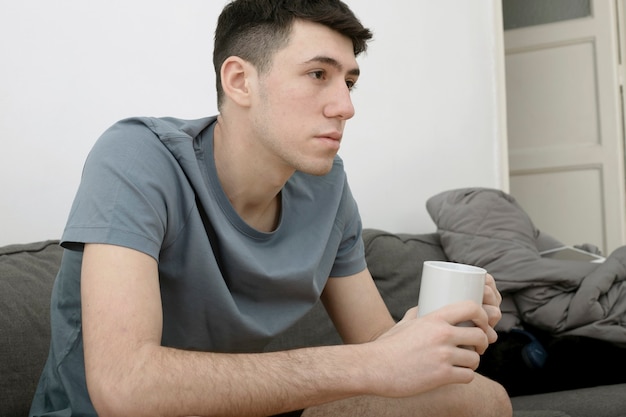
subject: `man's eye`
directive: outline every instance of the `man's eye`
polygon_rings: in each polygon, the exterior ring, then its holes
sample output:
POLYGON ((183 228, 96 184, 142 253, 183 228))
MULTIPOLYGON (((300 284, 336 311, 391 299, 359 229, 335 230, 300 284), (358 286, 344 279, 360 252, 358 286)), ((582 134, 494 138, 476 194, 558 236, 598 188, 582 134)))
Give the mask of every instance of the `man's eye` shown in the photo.
POLYGON ((351 80, 346 80, 346 85, 350 91, 354 90, 356 87, 356 82, 355 82, 351 80))
POLYGON ((316 70, 318 71, 313 71, 308 74, 313 78, 320 80, 323 80, 325 77, 325 72, 322 70, 316 70))

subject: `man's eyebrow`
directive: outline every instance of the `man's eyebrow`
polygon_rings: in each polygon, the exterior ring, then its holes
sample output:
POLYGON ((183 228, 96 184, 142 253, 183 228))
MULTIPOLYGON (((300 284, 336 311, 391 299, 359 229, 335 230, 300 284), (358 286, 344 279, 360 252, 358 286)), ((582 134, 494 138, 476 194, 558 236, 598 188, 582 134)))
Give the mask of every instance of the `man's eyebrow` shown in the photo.
MULTIPOLYGON (((333 58, 326 56, 316 56, 311 59, 305 62, 305 64, 316 62, 332 66, 339 70, 339 71, 343 71, 343 66, 340 62, 333 58)), ((348 75, 352 75, 359 76, 360 74, 360 69, 358 67, 348 70, 348 75)))

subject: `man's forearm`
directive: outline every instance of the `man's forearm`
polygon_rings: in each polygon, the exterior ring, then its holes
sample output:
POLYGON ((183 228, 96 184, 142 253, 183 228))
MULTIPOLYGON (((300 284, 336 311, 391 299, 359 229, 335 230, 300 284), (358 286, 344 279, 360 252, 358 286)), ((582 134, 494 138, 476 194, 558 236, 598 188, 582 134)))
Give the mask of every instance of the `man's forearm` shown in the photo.
POLYGON ((301 349, 282 352, 256 354, 231 354, 192 352, 160 347, 145 347, 132 355, 132 364, 113 366, 105 374, 88 376, 90 394, 99 415, 170 416, 190 415, 251 416, 266 416, 365 393, 366 379, 363 365, 366 359, 366 346, 351 345, 301 349))

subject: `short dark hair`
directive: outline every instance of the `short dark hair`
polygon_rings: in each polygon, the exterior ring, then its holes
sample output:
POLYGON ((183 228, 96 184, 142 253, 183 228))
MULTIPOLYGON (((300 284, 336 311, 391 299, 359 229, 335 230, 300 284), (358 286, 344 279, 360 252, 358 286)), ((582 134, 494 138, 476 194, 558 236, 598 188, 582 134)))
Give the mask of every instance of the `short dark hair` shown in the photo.
POLYGON ((220 73, 222 64, 229 56, 237 56, 253 64, 261 74, 269 69, 273 54, 287 44, 295 20, 300 19, 324 25, 351 39, 355 56, 367 51, 367 43, 372 37, 372 32, 364 27, 347 5, 339 0, 234 0, 225 6, 218 20, 214 41, 213 62, 216 74, 217 102, 220 109, 223 99, 223 92, 220 73))

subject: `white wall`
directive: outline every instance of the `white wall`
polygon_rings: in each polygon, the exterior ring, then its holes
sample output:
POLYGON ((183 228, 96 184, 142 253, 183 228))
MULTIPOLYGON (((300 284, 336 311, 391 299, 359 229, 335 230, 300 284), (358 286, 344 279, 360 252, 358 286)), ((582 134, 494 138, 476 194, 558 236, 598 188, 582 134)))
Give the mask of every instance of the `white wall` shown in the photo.
MULTIPOLYGON (((77 186, 85 156, 101 132, 119 118, 141 115, 194 118, 216 113, 214 81, 211 59, 214 24, 225 1, 116 0, 0 1, 0 244, 19 243, 60 237, 77 186)), ((486 186, 506 189, 506 155, 503 116, 500 17, 499 0, 389 0, 384 2, 346 1, 376 36, 367 54, 360 59, 362 77, 353 97, 358 114, 348 125, 341 152, 345 160, 352 188, 359 203, 364 225, 396 232, 421 232, 435 229, 423 206, 428 197, 445 189, 467 186, 486 186)))

